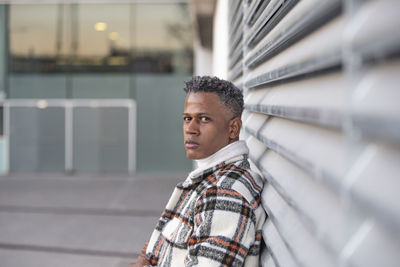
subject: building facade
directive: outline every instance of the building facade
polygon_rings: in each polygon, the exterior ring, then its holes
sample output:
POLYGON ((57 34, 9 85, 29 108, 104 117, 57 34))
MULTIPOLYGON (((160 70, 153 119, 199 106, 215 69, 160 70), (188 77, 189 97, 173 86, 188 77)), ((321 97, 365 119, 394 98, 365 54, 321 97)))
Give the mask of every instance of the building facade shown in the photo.
POLYGON ((81 1, 75 2, 43 1, 39 4, 20 3, 11 1, 0 5, 0 91, 2 102, 1 111, 0 165, 3 173, 24 172, 136 172, 177 172, 189 170, 191 165, 185 156, 182 140, 180 119, 184 101, 183 82, 191 77, 193 69, 192 28, 188 1, 128 1, 119 3, 103 1, 99 3, 81 1))

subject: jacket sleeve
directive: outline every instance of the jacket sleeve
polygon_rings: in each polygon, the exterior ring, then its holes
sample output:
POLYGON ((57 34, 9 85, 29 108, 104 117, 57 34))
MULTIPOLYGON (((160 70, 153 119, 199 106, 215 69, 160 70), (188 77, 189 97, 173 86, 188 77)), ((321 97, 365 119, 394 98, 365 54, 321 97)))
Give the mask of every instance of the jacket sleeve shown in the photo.
POLYGON ((188 254, 185 260, 186 266, 242 266, 249 251, 250 246, 255 242, 255 221, 254 214, 247 200, 240 194, 234 190, 221 188, 210 188, 201 194, 197 200, 194 211, 194 226, 192 235, 189 240, 188 254))

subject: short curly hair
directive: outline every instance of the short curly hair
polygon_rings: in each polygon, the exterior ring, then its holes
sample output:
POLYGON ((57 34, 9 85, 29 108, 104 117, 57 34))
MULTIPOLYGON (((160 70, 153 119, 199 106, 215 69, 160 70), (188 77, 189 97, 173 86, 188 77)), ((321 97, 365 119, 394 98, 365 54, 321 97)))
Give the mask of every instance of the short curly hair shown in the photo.
POLYGON ((216 77, 204 76, 194 76, 191 80, 185 82, 186 86, 184 90, 187 94, 193 92, 193 93, 200 92, 209 92, 216 93, 219 97, 220 101, 230 110, 231 110, 235 117, 241 117, 243 110, 244 103, 243 96, 241 90, 237 88, 234 84, 230 82, 216 77))

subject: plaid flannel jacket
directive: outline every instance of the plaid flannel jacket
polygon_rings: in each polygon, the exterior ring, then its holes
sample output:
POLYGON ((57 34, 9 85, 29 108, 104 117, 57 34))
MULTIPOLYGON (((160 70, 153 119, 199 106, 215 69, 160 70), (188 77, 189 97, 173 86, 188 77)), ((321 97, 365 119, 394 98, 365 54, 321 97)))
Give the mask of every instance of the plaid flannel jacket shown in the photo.
POLYGON ((262 236, 262 228, 266 215, 260 203, 263 180, 256 174, 251 171, 247 159, 248 155, 244 154, 231 159, 206 170, 194 178, 185 181, 177 185, 150 239, 146 254, 150 261, 151 266, 259 266, 260 247, 262 236))

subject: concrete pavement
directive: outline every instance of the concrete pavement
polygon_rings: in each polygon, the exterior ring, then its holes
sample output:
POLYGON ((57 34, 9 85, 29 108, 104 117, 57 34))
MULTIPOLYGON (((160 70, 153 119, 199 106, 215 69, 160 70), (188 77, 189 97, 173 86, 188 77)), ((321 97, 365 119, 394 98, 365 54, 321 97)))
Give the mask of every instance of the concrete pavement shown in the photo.
POLYGON ((79 175, 69 176, 58 174, 25 174, 0 177, 0 267, 17 267, 74 266, 78 267, 125 266, 135 260, 143 245, 148 239, 176 183, 185 178, 185 173, 180 174, 140 174, 132 176, 79 175))

